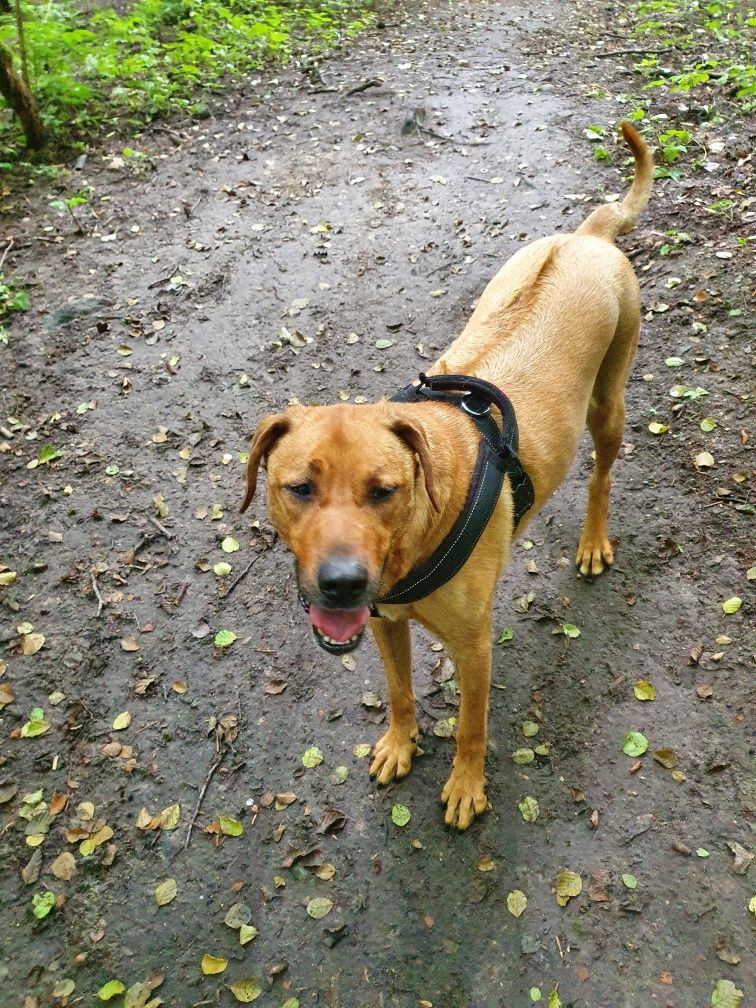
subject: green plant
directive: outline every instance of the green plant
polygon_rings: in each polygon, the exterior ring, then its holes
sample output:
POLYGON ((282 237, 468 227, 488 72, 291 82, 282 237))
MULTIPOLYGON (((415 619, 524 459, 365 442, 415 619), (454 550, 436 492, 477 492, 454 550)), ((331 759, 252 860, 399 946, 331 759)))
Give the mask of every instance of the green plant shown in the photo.
POLYGON ((51 208, 64 213, 67 211, 70 215, 79 234, 87 234, 86 230, 77 216, 74 212, 74 208, 88 203, 88 196, 80 190, 75 196, 53 200, 49 204, 51 208))
MULTIPOLYGON (((285 60, 295 51, 333 46, 340 37, 359 31, 367 21, 367 0, 312 0, 305 6, 287 2, 267 3, 262 0, 137 0, 122 14, 107 8, 85 16, 73 0, 47 0, 26 10, 26 44, 32 88, 38 98, 47 132, 57 143, 70 148, 99 128, 125 125, 133 129, 161 114, 207 109, 200 96, 223 89, 227 82, 273 59, 285 60)), ((15 144, 18 129, 9 117, 0 120, 0 147, 15 144)), ((15 28, 11 16, 0 17, 0 44, 15 45, 15 28)))
POLYGON ((11 279, 6 279, 4 275, 0 272, 0 343, 7 344, 8 340, 7 333, 3 324, 4 320, 13 313, 27 311, 29 307, 29 301, 27 293, 18 287, 17 283, 11 279))

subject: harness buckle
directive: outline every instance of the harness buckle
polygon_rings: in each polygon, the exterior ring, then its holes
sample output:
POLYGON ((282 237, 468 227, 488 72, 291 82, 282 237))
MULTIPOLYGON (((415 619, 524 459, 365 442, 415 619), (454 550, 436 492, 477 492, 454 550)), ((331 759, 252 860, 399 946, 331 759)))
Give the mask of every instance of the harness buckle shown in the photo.
POLYGON ((461 397, 460 408, 472 416, 482 416, 490 412, 490 404, 485 400, 471 392, 467 392, 461 397))

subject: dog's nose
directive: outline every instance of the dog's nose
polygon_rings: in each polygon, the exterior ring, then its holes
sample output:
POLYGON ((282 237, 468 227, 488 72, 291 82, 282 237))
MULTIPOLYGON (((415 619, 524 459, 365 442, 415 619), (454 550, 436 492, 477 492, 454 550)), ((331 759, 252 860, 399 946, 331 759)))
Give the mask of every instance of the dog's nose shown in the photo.
POLYGON ((346 608, 359 604, 364 601, 363 596, 368 584, 368 573, 365 567, 353 558, 336 556, 325 560, 320 566, 318 572, 318 586, 324 599, 333 605, 346 608))

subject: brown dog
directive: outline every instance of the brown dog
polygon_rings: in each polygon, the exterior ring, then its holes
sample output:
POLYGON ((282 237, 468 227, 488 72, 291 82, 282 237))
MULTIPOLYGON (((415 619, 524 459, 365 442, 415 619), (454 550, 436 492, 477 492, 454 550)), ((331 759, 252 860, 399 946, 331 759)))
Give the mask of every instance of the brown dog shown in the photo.
MULTIPOLYGON (((390 728, 375 746, 370 772, 383 784, 409 773, 418 735, 411 678, 410 619, 415 619, 443 641, 455 666, 461 695, 457 745, 452 772, 441 793, 446 822, 464 829, 486 808, 484 768, 491 661, 491 607, 496 582, 507 561, 513 535, 513 501, 509 478, 468 562, 449 581, 426 597, 405 605, 378 605, 379 618, 371 618, 371 605, 445 539, 463 507, 481 439, 467 415, 442 402, 410 403, 380 402, 372 405, 296 406, 260 422, 249 451, 244 512, 254 495, 260 460, 267 459, 269 512, 273 524, 296 558, 299 585, 318 644, 331 653, 345 653, 357 646, 368 620, 386 669, 391 708, 390 728)), ((520 459, 533 484, 535 502, 517 528, 517 535, 566 477, 587 423, 595 445, 595 468, 589 484, 587 512, 576 558, 581 574, 598 575, 614 558, 606 527, 611 469, 621 444, 624 420, 624 389, 637 344, 640 318, 640 291, 629 260, 612 244, 617 236, 630 230, 648 200, 653 176, 652 155, 634 128, 625 122, 620 129, 635 158, 635 179, 624 201, 597 208, 574 233, 543 238, 517 252, 488 285, 464 331, 431 370, 431 374, 470 374, 505 389, 516 411, 520 435, 520 459)))

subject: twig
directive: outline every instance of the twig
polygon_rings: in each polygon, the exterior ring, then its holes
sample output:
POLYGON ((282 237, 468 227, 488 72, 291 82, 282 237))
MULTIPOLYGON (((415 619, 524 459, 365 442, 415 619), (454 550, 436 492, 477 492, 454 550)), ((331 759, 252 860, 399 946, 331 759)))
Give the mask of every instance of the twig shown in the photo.
POLYGON ((371 88, 382 86, 385 82, 378 79, 369 79, 358 84, 349 89, 345 93, 345 98, 367 90, 371 88))
POLYGON ((2 257, 0 257, 0 269, 1 271, 7 256, 13 247, 14 243, 14 238, 10 236, 8 243, 3 252, 2 257))
POLYGON ((238 585, 249 572, 259 558, 261 554, 257 553, 252 559, 245 569, 240 573, 230 586, 224 597, 228 597, 235 589, 238 585))
POLYGON ((183 849, 186 850, 189 845, 194 826, 207 790, 213 776, 223 762, 228 751, 228 746, 225 746, 215 763, 210 768, 200 789, 199 793, 189 825, 183 849))
POLYGON ((175 538, 175 534, 170 531, 160 522, 155 518, 148 515, 147 518, 150 523, 153 524, 164 537, 170 540, 175 538))
POLYGON ((90 572, 92 587, 98 601, 97 617, 100 617, 104 603, 104 602, 100 593, 94 573, 90 572))
POLYGON ((619 56, 628 55, 662 54, 670 52, 670 48, 650 48, 636 49, 630 48, 628 49, 623 49, 610 52, 593 52, 591 55, 595 58, 601 59, 619 56))

